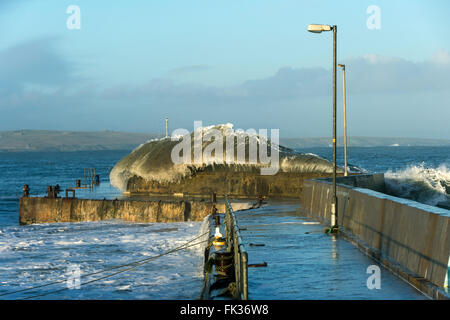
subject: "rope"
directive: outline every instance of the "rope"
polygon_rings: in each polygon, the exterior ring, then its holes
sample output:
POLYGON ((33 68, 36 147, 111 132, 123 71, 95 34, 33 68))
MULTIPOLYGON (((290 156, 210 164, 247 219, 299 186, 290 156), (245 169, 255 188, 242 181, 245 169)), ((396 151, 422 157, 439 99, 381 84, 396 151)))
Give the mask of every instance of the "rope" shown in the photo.
MULTIPOLYGON (((80 284, 80 286, 86 285, 94 282, 109 278, 118 274, 135 269, 140 266, 145 264, 155 259, 169 254, 177 251, 181 250, 209 241, 209 239, 207 240, 201 241, 192 245, 177 248, 156 256, 147 259, 148 261, 143 262, 136 265, 132 267, 122 270, 119 271, 112 274, 101 277, 100 278, 91 280, 80 284)), ((61 292, 70 288, 66 287, 61 289, 37 295, 31 296, 24 298, 24 300, 31 299, 44 296, 55 293, 61 292)))
MULTIPOLYGON (((187 247, 187 245, 209 233, 208 231, 190 240, 184 244, 174 249, 167 251, 168 252, 153 257, 147 258, 129 263, 109 268, 105 269, 99 271, 84 275, 86 277, 121 268, 133 265, 139 266, 148 262, 161 256, 181 250, 189 247, 194 246, 206 241, 201 242, 187 247)), ((27 291, 33 290, 44 287, 68 281, 65 278, 60 280, 49 283, 19 290, 0 294, 0 296, 4 296, 27 291)))

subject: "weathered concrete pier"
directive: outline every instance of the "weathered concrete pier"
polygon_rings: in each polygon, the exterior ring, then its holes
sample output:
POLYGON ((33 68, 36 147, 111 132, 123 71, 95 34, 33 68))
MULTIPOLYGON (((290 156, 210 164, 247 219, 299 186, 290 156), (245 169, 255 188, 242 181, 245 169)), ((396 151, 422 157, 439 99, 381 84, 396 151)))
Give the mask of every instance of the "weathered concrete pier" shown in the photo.
POLYGON ((304 181, 315 178, 329 177, 331 174, 317 173, 277 172, 277 174, 265 176, 261 175, 259 171, 251 172, 235 172, 228 170, 214 169, 214 170, 209 169, 198 173, 194 176, 186 178, 176 183, 155 181, 148 181, 140 177, 135 176, 130 178, 127 185, 127 190, 124 194, 128 196, 142 195, 161 196, 169 196, 175 194, 181 194, 200 197, 214 192, 220 195, 227 194, 232 200, 237 198, 254 199, 263 196, 273 198, 299 198, 302 192, 304 181))
POLYGON ((294 202, 270 202, 267 206, 247 211, 236 213, 239 226, 241 230, 241 236, 249 257, 248 279, 249 287, 249 299, 264 300, 275 300, 344 299, 373 300, 380 299, 426 299, 426 297, 409 285, 385 269, 381 268, 381 289, 371 289, 367 288, 367 279, 371 275, 367 273, 367 267, 377 264, 374 260, 359 251, 356 247, 339 235, 324 233, 325 226, 314 220, 298 214, 299 204, 294 202))
MULTIPOLYGON (((382 174, 339 178, 337 190, 338 200, 338 224, 343 235, 376 260, 396 274, 430 296, 437 299, 446 297, 449 280, 450 252, 450 211, 387 195, 380 192, 383 188, 382 174)), ((332 184, 328 179, 318 179, 305 182, 301 198, 301 212, 310 218, 329 224, 330 220, 330 213, 329 206, 331 202, 332 184)))
POLYGON ((244 300, 248 300, 248 255, 241 237, 241 232, 237 223, 236 214, 227 198, 225 214, 214 213, 209 219, 210 227, 210 241, 208 245, 205 249, 204 280, 204 285, 202 289, 201 299, 210 300, 223 300, 227 299, 244 300), (216 231, 225 236, 218 237, 216 231))
MULTIPOLYGON (((335 234, 324 234, 324 225, 328 226, 330 222, 332 185, 330 179, 305 180, 300 204, 296 201, 270 202, 269 206, 236 213, 235 224, 239 234, 238 245, 244 247, 248 256, 246 277, 248 282, 247 295, 250 299, 449 299, 448 282, 450 271, 450 212, 445 210, 394 197, 381 193, 385 188, 383 174, 338 177, 338 214, 339 232, 335 234), (382 287, 375 291, 367 285, 367 269, 374 266, 381 266, 382 287)), ((214 268, 206 276, 208 298, 221 298, 224 292, 230 292, 230 280, 210 283, 214 276, 214 268), (215 295, 210 293, 215 290, 215 295)), ((241 270, 242 266, 236 258, 230 267, 241 270)))
MULTIPOLYGON (((208 201, 182 199, 162 200, 129 200, 125 199, 117 200, 99 200, 89 199, 67 198, 27 197, 21 197, 19 205, 19 212, 20 224, 68 222, 95 221, 117 219, 133 222, 171 222, 194 221, 201 221, 212 212, 213 204, 208 201)), ((253 204, 249 202, 233 202, 232 206, 237 210, 252 208, 253 204)), ((218 212, 225 212, 225 204, 223 201, 215 204, 218 212)))

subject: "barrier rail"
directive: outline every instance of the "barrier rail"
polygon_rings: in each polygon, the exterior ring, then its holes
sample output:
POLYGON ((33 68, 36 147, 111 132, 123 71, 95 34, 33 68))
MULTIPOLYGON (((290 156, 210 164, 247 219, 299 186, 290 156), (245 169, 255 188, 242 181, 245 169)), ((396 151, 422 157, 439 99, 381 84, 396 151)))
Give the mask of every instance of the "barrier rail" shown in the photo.
POLYGON ((236 217, 230 204, 228 198, 226 198, 226 206, 225 223, 226 229, 227 247, 229 252, 233 252, 234 257, 234 261, 235 279, 237 289, 241 300, 248 300, 248 255, 243 244, 239 228, 237 224, 236 217))

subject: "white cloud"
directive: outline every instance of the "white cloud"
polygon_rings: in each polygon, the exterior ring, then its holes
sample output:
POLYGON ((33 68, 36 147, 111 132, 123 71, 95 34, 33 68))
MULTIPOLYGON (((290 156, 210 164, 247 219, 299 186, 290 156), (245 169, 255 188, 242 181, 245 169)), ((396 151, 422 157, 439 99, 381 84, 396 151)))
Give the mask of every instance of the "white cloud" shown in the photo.
POLYGON ((377 54, 367 54, 362 57, 362 58, 371 64, 376 64, 393 63, 402 61, 402 59, 391 57, 382 56, 377 54))
POLYGON ((189 66, 184 66, 170 70, 168 73, 170 75, 178 75, 192 73, 197 72, 201 72, 206 71, 211 69, 213 67, 206 65, 191 65, 189 66))
MULTIPOLYGON (((4 115, 0 120, 0 128, 20 128, 24 127, 94 129, 99 126, 123 130, 138 130, 152 132, 161 125, 160 120, 168 116, 180 126, 199 118, 210 124, 229 121, 241 126, 277 127, 288 126, 293 131, 303 130, 308 135, 321 135, 329 129, 329 119, 326 115, 330 107, 332 92, 332 70, 323 68, 303 68, 283 67, 270 77, 245 81, 239 85, 224 87, 210 86, 166 79, 155 79, 138 86, 123 84, 119 86, 107 88, 76 77, 77 66, 71 63, 56 50, 55 39, 43 39, 14 47, 0 52, 0 109, 4 115)), ((391 121, 396 124, 391 127, 410 128, 409 123, 416 122, 427 116, 433 117, 421 130, 441 130, 439 123, 445 120, 449 107, 446 97, 450 96, 450 53, 441 49, 427 61, 417 62, 372 54, 340 61, 346 64, 349 104, 354 108, 352 113, 361 120, 368 116, 374 122, 372 133, 380 130, 379 125, 391 121), (427 113, 418 115, 428 109, 440 117, 434 117, 427 113), (397 111, 392 120, 384 118, 383 114, 392 114, 397 111)), ((187 67, 186 72, 201 70, 200 66, 187 67)), ((370 124, 364 124, 361 133, 370 129, 370 124)), ((339 73, 338 82, 340 87, 341 81, 339 73)), ((417 126, 409 130, 415 132, 417 126)))
POLYGON ((450 52, 447 51, 443 49, 439 49, 434 56, 433 54, 432 61, 439 64, 450 64, 450 52))

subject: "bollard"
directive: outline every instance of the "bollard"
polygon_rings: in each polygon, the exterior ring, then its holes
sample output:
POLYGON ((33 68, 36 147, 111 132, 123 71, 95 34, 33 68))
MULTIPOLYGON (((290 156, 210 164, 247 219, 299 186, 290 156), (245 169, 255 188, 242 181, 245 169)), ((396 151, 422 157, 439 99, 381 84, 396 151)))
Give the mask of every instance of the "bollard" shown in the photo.
POLYGON ((243 252, 241 255, 243 268, 242 269, 242 283, 243 281, 242 288, 242 295, 243 295, 242 299, 244 300, 248 300, 248 256, 247 252, 243 252))
POLYGON ((46 196, 49 198, 53 198, 53 188, 52 186, 48 186, 47 191, 48 195, 46 196))
POLYGON ((217 213, 214 217, 215 219, 215 225, 216 227, 220 225, 220 217, 217 213))
POLYGON ((215 255, 214 263, 217 274, 222 277, 230 277, 233 273, 233 253, 224 251, 217 251, 216 250, 215 255))
POLYGON ((75 190, 73 189, 66 189, 65 192, 65 197, 66 199, 70 198, 68 196, 68 192, 72 192, 72 199, 75 199, 75 190))
POLYGON ((259 195, 258 200, 259 206, 261 206, 263 202, 263 196, 261 195, 259 195))
POLYGON ((58 193, 61 192, 61 189, 58 183, 56 186, 48 186, 47 189, 47 197, 50 198, 56 198, 58 197, 58 193))
POLYGON ((25 184, 23 188, 24 195, 22 196, 27 197, 29 196, 29 185, 25 184))

